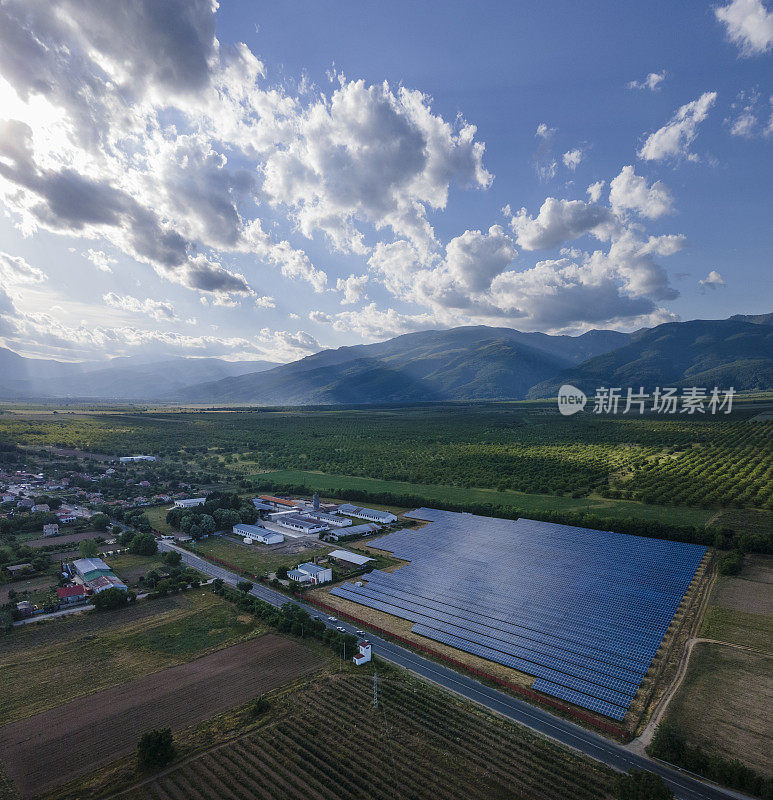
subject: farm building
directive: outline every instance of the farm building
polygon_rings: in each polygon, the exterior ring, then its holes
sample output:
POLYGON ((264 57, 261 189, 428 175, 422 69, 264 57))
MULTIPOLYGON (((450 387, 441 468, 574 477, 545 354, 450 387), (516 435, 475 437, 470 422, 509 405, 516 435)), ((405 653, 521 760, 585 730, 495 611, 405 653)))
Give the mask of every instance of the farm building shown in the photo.
POLYGON ((297 509, 300 504, 296 501, 292 501, 287 499, 266 495, 257 497, 257 499, 265 503, 275 509, 297 509))
POLYGON ((43 535, 47 537, 48 536, 54 536, 58 535, 59 531, 59 525, 56 523, 52 523, 43 525, 43 535))
POLYGON ((286 528, 310 535, 316 534, 328 530, 328 526, 318 521, 299 514, 288 514, 279 516, 273 520, 276 524, 286 528))
POLYGON ((179 499, 174 501, 174 506, 178 508, 191 508, 201 506, 206 502, 206 498, 200 497, 202 498, 197 498, 179 499))
POLYGON ((302 583, 310 583, 317 585, 332 581, 332 569, 323 567, 312 563, 301 563, 295 569, 288 571, 288 577, 292 580, 302 583))
POLYGON ((277 544, 284 541, 284 535, 270 531, 265 528, 258 526, 241 523, 233 526, 232 532, 240 537, 265 544, 277 544))
POLYGON ((97 593, 109 588, 118 588, 124 590, 129 589, 113 572, 107 564, 100 558, 82 558, 74 561, 73 565, 76 575, 80 582, 93 592, 97 593))
POLYGON ((381 530, 381 526, 371 523, 367 523, 361 525, 353 526, 345 530, 347 531, 341 531, 340 535, 348 537, 353 536, 370 535, 378 532, 381 530))
POLYGON ((349 551, 337 549, 329 553, 329 557, 342 562, 359 566, 364 566, 367 562, 375 560, 373 558, 349 551))
POLYGON ((156 457, 147 455, 136 455, 132 456, 125 456, 118 458, 121 463, 137 462, 146 461, 156 461, 156 457))
POLYGON ((340 527, 347 527, 352 525, 351 520, 345 517, 321 511, 309 511, 304 512, 304 516, 308 518, 317 520, 321 523, 326 525, 331 528, 340 527))
POLYGON ((74 603, 79 602, 85 599, 85 588, 81 585, 74 586, 60 587, 56 590, 57 597, 60 603, 74 603))
POLYGON ((21 573, 29 569, 30 571, 32 568, 32 564, 27 562, 19 564, 4 567, 5 569, 14 576, 19 573, 21 573))
POLYGON ((274 510, 274 506, 264 501, 259 498, 253 498, 252 503, 255 509, 259 511, 269 511, 274 510))
POLYGON ((375 523, 389 524, 397 521, 397 516, 389 512, 355 506, 351 504, 344 504, 339 507, 339 513, 349 516, 365 519, 375 523))
POLYGON ((358 666, 371 661, 372 653, 372 648, 370 643, 363 640, 358 643, 358 653, 354 655, 353 662, 358 666))

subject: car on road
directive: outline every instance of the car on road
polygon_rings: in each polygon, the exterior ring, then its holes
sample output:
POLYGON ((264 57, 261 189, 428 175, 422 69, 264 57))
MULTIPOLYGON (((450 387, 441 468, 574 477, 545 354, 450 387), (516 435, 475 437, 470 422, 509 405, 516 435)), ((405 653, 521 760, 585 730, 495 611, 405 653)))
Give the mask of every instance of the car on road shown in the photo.
POLYGON ((336 629, 341 632, 346 632, 345 628, 342 626, 336 626, 336 629))
POLYGON ((328 621, 335 622, 339 621, 337 619, 337 618, 330 616, 328 617, 328 621))
POLYGON ((357 635, 361 636, 365 636, 365 632, 361 630, 357 630, 356 633, 357 635))

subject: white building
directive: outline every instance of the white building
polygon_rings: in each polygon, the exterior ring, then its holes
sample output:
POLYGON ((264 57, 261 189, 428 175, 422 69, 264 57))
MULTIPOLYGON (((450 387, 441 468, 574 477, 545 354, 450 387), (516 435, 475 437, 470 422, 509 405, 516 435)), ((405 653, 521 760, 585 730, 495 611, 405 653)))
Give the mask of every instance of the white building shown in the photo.
POLYGON ((364 566, 367 562, 375 560, 373 558, 349 551, 337 549, 329 553, 329 557, 341 561, 359 566, 364 566))
POLYGON ((206 502, 206 498, 199 498, 179 499, 174 501, 174 506, 180 508, 189 508, 201 506, 206 502))
POLYGON ((358 653, 353 658, 354 663, 359 666, 372 660, 372 651, 371 644, 368 642, 363 640, 358 643, 358 653))
POLYGON ((284 537, 282 534, 270 531, 265 528, 258 526, 241 523, 233 526, 232 532, 246 540, 254 541, 266 544, 277 544, 284 542, 284 537))
POLYGON ((136 455, 132 456, 125 456, 118 458, 121 463, 148 461, 152 462, 156 461, 156 457, 148 455, 136 455))
POLYGON ((314 519, 330 527, 346 527, 352 525, 352 521, 348 518, 337 515, 320 511, 305 511, 304 516, 311 519, 314 519))
POLYGON ((67 523, 74 522, 78 519, 75 513, 71 511, 61 511, 56 513, 60 523, 67 523))
POLYGON ((316 585, 332 581, 332 568, 327 568, 311 563, 299 564, 297 568, 288 571, 288 578, 301 583, 310 583, 316 585))
POLYGON ((59 531, 59 525, 55 523, 50 524, 43 524, 43 532, 44 536, 54 536, 58 535, 59 531))
POLYGON ((362 507, 358 507, 351 504, 344 504, 339 507, 339 513, 349 516, 365 519, 371 522, 386 524, 395 523, 398 517, 390 512, 371 509, 362 507))
POLYGON ((293 514, 288 514, 284 515, 278 515, 272 521, 276 524, 283 527, 309 535, 313 535, 328 530, 328 526, 314 519, 299 515, 293 514))

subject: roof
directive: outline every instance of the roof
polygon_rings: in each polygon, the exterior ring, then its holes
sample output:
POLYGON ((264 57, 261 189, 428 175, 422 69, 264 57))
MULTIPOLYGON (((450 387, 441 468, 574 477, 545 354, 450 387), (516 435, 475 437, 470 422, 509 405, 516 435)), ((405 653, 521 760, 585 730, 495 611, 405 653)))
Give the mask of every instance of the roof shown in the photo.
POLYGON ((272 503, 276 505, 281 505, 291 507, 291 508, 296 507, 296 502, 285 499, 272 496, 265 495, 258 498, 258 499, 272 503))
POLYGON ((305 563, 299 564, 297 569, 307 574, 317 575, 329 568, 325 568, 309 562, 305 563))
POLYGON ((300 515, 294 515, 286 515, 276 520, 276 524, 283 525, 294 525, 298 527, 307 529, 325 527, 320 521, 306 518, 300 515))
POLYGON ((243 523, 239 523, 234 525, 232 530, 238 532, 242 532, 256 534, 266 532, 266 529, 260 526, 252 525, 243 523))
POLYGON ((85 591, 84 586, 68 586, 66 587, 61 587, 57 588, 56 592, 58 597, 63 598, 65 597, 80 596, 84 595, 85 591))
POLYGON ((88 581, 89 588, 94 592, 109 588, 117 588, 127 590, 128 588, 121 580, 111 573, 110 575, 102 575, 92 580, 88 581))
POLYGON ((288 570, 287 574, 289 579, 301 581, 310 577, 307 573, 302 571, 298 569, 288 570))
POLYGON ((339 535, 349 537, 367 533, 376 532, 382 529, 380 526, 374 523, 365 523, 365 524, 349 527, 348 527, 339 535))
POLYGON ((97 570, 104 570, 111 571, 109 566, 101 558, 95 557, 90 558, 81 558, 74 561, 73 565, 76 570, 82 573, 97 570))
POLYGON ((358 507, 351 504, 344 504, 339 507, 339 513, 357 515, 363 513, 383 519, 394 517, 395 515, 390 512, 381 510, 377 510, 365 507, 358 507))
POLYGON ((375 559, 359 554, 344 550, 334 550, 328 554, 330 557, 349 562, 358 565, 362 565, 375 559))

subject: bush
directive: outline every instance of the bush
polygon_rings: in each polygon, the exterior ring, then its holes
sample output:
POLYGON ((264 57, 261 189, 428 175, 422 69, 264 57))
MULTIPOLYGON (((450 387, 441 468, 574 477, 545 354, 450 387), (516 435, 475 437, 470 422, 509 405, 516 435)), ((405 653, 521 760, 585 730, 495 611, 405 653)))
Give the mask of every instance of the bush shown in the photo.
POLYGON ((739 550, 735 550, 722 558, 719 563, 718 570, 719 574, 724 575, 736 575, 740 573, 743 567, 744 559, 743 553, 739 550))
POLYGON ((116 587, 112 587, 96 594, 90 600, 98 611, 110 610, 126 606, 130 601, 129 593, 116 587))
POLYGON ((86 539, 79 542, 78 549, 79 555, 84 558, 96 557, 99 552, 99 547, 97 543, 94 539, 86 539))
POLYGON ((254 584, 249 581, 241 580, 237 582, 236 586, 238 590, 246 594, 252 590, 254 584))
POLYGON ((261 695, 250 705, 250 712, 253 717, 256 717, 264 713, 270 709, 270 703, 261 695))
POLYGON ((128 549, 130 553, 140 555, 154 555, 158 550, 158 546, 155 537, 150 533, 138 533, 132 539, 128 549))
POLYGON ((616 792, 615 797, 619 800, 672 800, 674 796, 672 792, 661 777, 651 772, 634 770, 627 775, 621 775, 617 779, 615 788, 616 792))
POLYGON ((8 611, 4 610, 0 610, 0 631, 5 632, 11 632, 13 625, 13 618, 12 614, 8 611))
POLYGON ((137 766, 142 771, 148 771, 164 766, 173 760, 176 755, 171 728, 166 728, 148 731, 141 736, 137 748, 137 766))
POLYGON ((169 551, 163 554, 162 559, 167 566, 177 566, 181 564, 182 558, 182 554, 178 551, 169 551))

